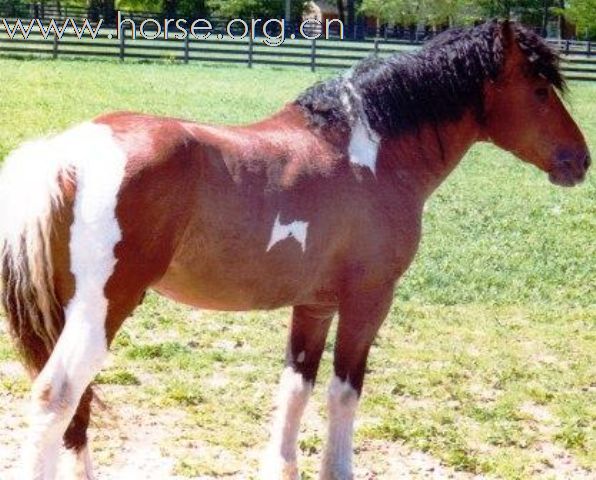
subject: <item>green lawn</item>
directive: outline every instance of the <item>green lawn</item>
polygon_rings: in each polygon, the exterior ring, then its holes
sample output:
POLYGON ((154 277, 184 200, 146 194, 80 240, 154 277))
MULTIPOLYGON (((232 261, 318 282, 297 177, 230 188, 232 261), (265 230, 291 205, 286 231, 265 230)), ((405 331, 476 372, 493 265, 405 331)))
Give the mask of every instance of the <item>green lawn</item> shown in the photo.
MULTIPOLYGON (((593 174, 583 186, 572 190, 553 187, 542 173, 489 145, 476 146, 428 204, 424 224, 425 233, 418 257, 398 289, 393 309, 374 347, 357 430, 358 465, 371 469, 384 463, 382 445, 403 441, 408 448, 425 451, 456 469, 503 478, 573 478, 577 473, 565 473, 560 463, 596 473, 596 291, 594 283, 596 276, 596 181, 593 174)), ((151 295, 118 336, 111 363, 98 379, 115 416, 123 404, 152 415, 175 411, 177 428, 158 422, 151 428, 162 431, 161 453, 174 458, 178 474, 223 476, 255 469, 255 453, 265 440, 275 385, 282 368, 288 312, 231 314, 196 312, 151 295)), ((221 123, 250 122, 271 113, 323 75, 297 69, 279 70, 170 65, 0 60, 0 159, 24 139, 52 132, 111 109, 128 109, 221 123)), ((319 420, 323 413, 325 388, 317 388, 311 416, 300 441, 306 478, 313 478, 324 435, 319 420)), ((596 153, 596 84, 573 83, 569 98, 570 107, 596 153)), ((0 398, 4 403, 24 396, 27 385, 23 377, 0 376, 0 398)), ((100 430, 95 434, 99 461, 109 463, 118 446, 100 430)), ((0 335, 0 363, 15 360, 7 338, 0 335)), ((326 383, 330 374, 331 342, 326 352, 320 380, 326 383)))

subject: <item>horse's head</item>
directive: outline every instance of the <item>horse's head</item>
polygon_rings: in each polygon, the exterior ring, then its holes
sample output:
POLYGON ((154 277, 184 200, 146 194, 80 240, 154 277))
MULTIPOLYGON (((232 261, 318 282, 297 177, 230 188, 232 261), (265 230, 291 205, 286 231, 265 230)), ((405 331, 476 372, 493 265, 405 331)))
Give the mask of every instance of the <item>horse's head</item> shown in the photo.
POLYGON ((583 181, 590 164, 590 154, 583 135, 563 104, 561 96, 566 86, 559 70, 558 57, 540 37, 517 24, 503 22, 497 34, 501 36, 496 43, 502 55, 503 66, 499 76, 493 81, 487 82, 485 89, 485 135, 498 146, 511 152, 521 159, 535 165, 549 174, 549 179, 555 184, 563 186, 573 186, 583 181))

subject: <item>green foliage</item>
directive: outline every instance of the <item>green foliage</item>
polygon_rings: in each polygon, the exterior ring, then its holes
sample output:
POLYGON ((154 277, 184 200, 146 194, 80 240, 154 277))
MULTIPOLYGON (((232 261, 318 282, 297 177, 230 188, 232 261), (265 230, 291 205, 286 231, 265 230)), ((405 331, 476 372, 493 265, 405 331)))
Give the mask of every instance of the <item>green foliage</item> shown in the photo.
POLYGON ((116 369, 114 370, 108 370, 99 374, 95 381, 98 384, 125 385, 140 385, 139 379, 133 374, 125 370, 121 369, 116 369))
POLYGON ((466 24, 481 17, 481 12, 473 0, 363 0, 361 11, 369 15, 377 17, 382 21, 408 25, 423 22, 432 25, 451 24, 466 24))
POLYGON ((11 16, 20 15, 20 12, 24 12, 28 11, 29 7, 28 6, 28 2, 24 0, 0 0, 0 13, 11 16))
MULTIPOLYGON (((285 0, 206 0, 207 5, 214 16, 225 18, 284 18, 285 4, 285 0)), ((303 0, 292 0, 291 5, 291 15, 293 19, 298 19, 302 17, 307 1, 303 0)))
POLYGON ((592 39, 596 38, 596 0, 566 0, 564 9, 557 9, 557 13, 562 13, 567 19, 576 24, 578 36, 592 39))
POLYGON ((379 18, 381 22, 387 22, 407 25, 421 23, 433 25, 461 25, 470 23, 477 20, 492 18, 519 18, 526 23, 538 26, 542 26, 552 15, 562 13, 578 25, 581 34, 588 32, 593 35, 596 28, 596 0, 568 0, 564 9, 553 8, 558 2, 554 0, 363 0, 361 10, 365 14, 379 18))

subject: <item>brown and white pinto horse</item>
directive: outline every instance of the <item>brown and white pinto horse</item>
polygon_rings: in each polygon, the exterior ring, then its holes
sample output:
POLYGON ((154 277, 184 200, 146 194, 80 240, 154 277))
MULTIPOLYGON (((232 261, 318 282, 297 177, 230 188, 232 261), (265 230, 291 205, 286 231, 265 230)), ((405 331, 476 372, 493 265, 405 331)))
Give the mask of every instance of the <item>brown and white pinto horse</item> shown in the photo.
POLYGON ((54 480, 59 449, 64 445, 74 461, 62 478, 93 479, 87 443, 92 383, 119 328, 150 288, 177 301, 202 308, 235 311, 293 306, 292 324, 273 430, 262 473, 264 479, 297 479, 296 441, 300 419, 313 386, 332 316, 339 312, 333 379, 328 393, 329 431, 320 479, 351 479, 352 428, 370 346, 391 305, 396 282, 412 262, 419 242, 423 204, 475 142, 488 140, 548 173, 554 184, 575 185, 584 179, 590 160, 585 140, 556 93, 564 87, 556 56, 539 37, 516 24, 497 21, 445 34, 414 55, 366 60, 340 78, 316 85, 271 118, 245 127, 222 127, 131 113, 108 114, 56 136, 24 145, 6 160, 0 187, 3 302, 11 329, 33 377, 31 421, 20 480, 54 480))

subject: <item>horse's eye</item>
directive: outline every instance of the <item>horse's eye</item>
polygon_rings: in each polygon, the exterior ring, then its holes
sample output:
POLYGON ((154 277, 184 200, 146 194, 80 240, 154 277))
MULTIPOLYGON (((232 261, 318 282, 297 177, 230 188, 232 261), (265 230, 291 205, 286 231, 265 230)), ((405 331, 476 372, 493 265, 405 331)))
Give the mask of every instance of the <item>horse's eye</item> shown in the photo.
POLYGON ((539 101, 545 102, 548 99, 549 95, 549 89, 545 87, 542 87, 535 90, 535 94, 539 101))

